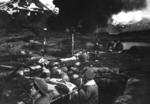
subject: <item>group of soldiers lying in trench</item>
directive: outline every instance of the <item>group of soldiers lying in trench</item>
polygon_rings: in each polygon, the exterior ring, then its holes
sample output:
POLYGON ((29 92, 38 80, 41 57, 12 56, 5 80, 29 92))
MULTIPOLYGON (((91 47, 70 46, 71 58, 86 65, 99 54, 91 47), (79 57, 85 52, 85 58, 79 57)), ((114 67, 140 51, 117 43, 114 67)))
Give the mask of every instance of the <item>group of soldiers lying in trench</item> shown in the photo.
POLYGON ((119 68, 114 68, 102 67, 94 66, 90 61, 88 52, 80 52, 78 53, 73 55, 72 57, 68 58, 62 58, 56 61, 50 61, 44 58, 36 59, 37 58, 32 58, 32 60, 37 60, 36 63, 33 64, 23 70, 20 70, 18 73, 23 76, 27 78, 33 78, 34 80, 34 85, 32 89, 31 90, 32 96, 34 96, 34 104, 47 104, 54 103, 60 100, 61 99, 67 98, 67 100, 63 100, 63 103, 80 104, 98 104, 99 102, 99 84, 101 84, 105 85, 105 84, 113 82, 113 81, 117 83, 119 78, 116 80, 117 79, 112 79, 113 75, 115 76, 120 75, 119 68), (34 75, 35 73, 39 73, 38 75, 34 75), (27 76, 30 74, 30 77, 27 76), (81 57, 82 55, 82 59, 81 61, 81 57))

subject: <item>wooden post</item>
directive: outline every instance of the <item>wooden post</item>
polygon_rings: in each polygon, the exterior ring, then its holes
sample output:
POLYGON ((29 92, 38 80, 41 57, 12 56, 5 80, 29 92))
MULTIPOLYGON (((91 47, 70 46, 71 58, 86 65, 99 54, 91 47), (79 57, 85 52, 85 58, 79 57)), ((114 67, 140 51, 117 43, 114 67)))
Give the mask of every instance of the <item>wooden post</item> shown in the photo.
POLYGON ((74 47, 75 43, 74 38, 74 33, 72 33, 72 56, 74 53, 74 47))

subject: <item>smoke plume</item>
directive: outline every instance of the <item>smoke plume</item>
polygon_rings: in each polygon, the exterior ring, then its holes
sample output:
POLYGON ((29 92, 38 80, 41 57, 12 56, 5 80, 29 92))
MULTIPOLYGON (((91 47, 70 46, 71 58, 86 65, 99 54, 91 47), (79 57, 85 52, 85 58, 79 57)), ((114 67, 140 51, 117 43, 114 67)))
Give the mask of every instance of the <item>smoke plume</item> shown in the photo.
POLYGON ((146 7, 147 1, 148 0, 122 0, 123 7, 122 7, 124 11, 138 10, 139 10, 146 7))
MULTIPOLYGON (((146 0, 146 2, 143 2, 142 6, 136 5, 136 8, 133 9, 132 7, 132 10, 128 11, 125 9, 124 9, 120 12, 117 14, 112 15, 111 20, 112 18, 112 24, 115 25, 122 25, 133 24, 141 21, 145 19, 146 19, 150 20, 150 0, 146 0)), ((132 1, 134 0, 130 0, 128 1, 132 1)))

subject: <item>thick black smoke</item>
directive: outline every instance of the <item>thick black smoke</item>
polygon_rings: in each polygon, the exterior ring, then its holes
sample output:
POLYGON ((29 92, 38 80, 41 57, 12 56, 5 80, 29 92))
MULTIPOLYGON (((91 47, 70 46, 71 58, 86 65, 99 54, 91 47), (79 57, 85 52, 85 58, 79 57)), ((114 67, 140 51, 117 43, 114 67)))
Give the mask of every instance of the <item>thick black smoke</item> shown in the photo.
POLYGON ((92 29, 96 27, 96 25, 103 26, 105 26, 107 23, 107 21, 113 13, 114 14, 120 12, 121 10, 128 11, 132 10, 141 9, 145 7, 146 5, 146 0, 55 0, 56 7, 57 6, 58 6, 60 10, 59 19, 63 25, 68 26, 72 25, 75 26, 79 24, 80 23, 84 26, 92 29))
POLYGON ((127 11, 131 10, 140 9, 144 8, 146 5, 146 0, 54 0, 54 4, 58 7, 59 7, 59 15, 57 16, 50 16, 47 22, 47 23, 49 26, 53 26, 56 28, 69 27, 73 26, 77 27, 79 25, 83 25, 81 26, 87 30, 91 30, 94 29, 98 26, 106 26, 107 24, 108 19, 114 14, 115 14, 121 11, 122 10, 127 11))
POLYGON ((137 10, 145 8, 147 4, 147 0, 122 0, 123 5, 123 9, 126 11, 135 10, 137 10))
POLYGON ((112 13, 116 13, 120 11, 123 5, 122 4, 121 0, 88 0, 55 0, 55 2, 54 3, 59 7, 60 11, 59 17, 61 22, 63 25, 68 26, 73 25, 71 26, 76 26, 80 23, 81 24, 88 29, 92 29, 96 27, 96 25, 98 25, 105 26, 108 18, 110 17, 112 13))

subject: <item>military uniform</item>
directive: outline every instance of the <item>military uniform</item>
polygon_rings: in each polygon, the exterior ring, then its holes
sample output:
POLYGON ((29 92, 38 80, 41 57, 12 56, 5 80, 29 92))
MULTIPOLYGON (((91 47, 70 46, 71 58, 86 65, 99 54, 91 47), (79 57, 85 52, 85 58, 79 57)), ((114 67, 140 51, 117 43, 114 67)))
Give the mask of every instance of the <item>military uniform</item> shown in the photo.
POLYGON ((85 84, 84 83, 80 89, 79 87, 78 96, 77 94, 78 98, 78 104, 98 104, 99 102, 99 98, 98 100, 99 96, 98 86, 94 80, 95 75, 93 71, 89 69, 86 69, 88 70, 84 73, 84 77, 86 81, 85 84))
POLYGON ((98 87, 95 81, 93 80, 88 81, 85 85, 84 85, 82 89, 79 90, 79 103, 82 104, 98 104, 98 97, 99 99, 98 92, 99 94, 98 89, 98 87))

